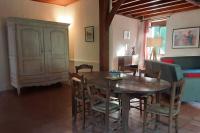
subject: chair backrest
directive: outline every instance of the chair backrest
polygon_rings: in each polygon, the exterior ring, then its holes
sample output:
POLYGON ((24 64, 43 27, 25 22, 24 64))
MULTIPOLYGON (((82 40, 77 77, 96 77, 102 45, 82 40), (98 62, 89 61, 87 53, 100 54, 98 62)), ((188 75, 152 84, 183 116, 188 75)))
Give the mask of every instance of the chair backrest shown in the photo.
POLYGON ((71 94, 75 97, 82 99, 86 96, 83 95, 85 95, 84 90, 84 88, 86 84, 83 76, 80 75, 76 73, 69 73, 70 79, 70 84, 72 88, 72 93, 74 94, 71 94))
POLYGON ((145 74, 143 74, 147 77, 155 78, 160 79, 161 71, 158 69, 153 69, 153 66, 151 62, 145 61, 145 74))
POLYGON ((116 83, 116 81, 113 81, 113 82, 109 80, 107 81, 108 83, 108 88, 104 88, 104 89, 102 88, 100 89, 94 86, 90 86, 88 87, 88 91, 91 103, 91 105, 93 105, 97 103, 102 102, 106 103, 106 107, 104 107, 108 109, 109 108, 108 104, 110 99, 110 95, 112 88, 116 83))
POLYGON ((92 106, 100 102, 106 102, 106 94, 103 93, 99 90, 100 89, 94 86, 89 86, 88 88, 89 98, 90 96, 91 106, 92 106))
POLYGON ((183 79, 176 81, 172 83, 172 86, 170 94, 170 113, 172 113, 172 110, 175 109, 178 111, 177 113, 180 111, 181 101, 183 91, 184 81, 183 79))
POLYGON ((86 64, 82 64, 78 66, 75 66, 76 72, 76 73, 80 72, 78 71, 84 69, 89 69, 91 73, 93 70, 93 66, 91 65, 86 64))
POLYGON ((183 79, 183 73, 180 66, 175 64, 170 64, 157 61, 147 60, 145 60, 145 64, 149 65, 148 64, 152 67, 149 67, 153 70, 150 70, 154 73, 158 72, 159 70, 160 74, 160 78, 167 81, 172 83, 173 82, 178 81, 182 79, 183 79))

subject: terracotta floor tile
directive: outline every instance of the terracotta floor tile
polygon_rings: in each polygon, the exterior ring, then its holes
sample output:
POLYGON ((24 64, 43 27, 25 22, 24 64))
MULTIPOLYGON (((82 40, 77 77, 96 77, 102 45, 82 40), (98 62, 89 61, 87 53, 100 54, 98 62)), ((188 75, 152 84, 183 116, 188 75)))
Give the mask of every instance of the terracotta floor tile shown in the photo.
MULTIPOLYGON (((102 133, 103 128, 97 128, 93 129, 91 124, 89 120, 87 120, 87 127, 84 131, 81 127, 81 120, 76 124, 77 126, 72 125, 71 104, 71 91, 69 87, 63 86, 58 84, 53 86, 43 87, 38 87, 26 88, 22 90, 22 94, 18 97, 16 91, 13 90, 0 93, 0 133, 102 133)), ((180 133, 200 133, 200 103, 184 103, 181 109, 181 113, 179 119, 179 127, 180 133)), ((139 111, 131 108, 130 112, 129 125, 131 133, 142 133, 142 118, 139 114, 139 111)), ((167 126, 160 126, 161 133, 167 133, 167 126)), ((165 117, 160 119, 166 122, 167 120, 165 117)))

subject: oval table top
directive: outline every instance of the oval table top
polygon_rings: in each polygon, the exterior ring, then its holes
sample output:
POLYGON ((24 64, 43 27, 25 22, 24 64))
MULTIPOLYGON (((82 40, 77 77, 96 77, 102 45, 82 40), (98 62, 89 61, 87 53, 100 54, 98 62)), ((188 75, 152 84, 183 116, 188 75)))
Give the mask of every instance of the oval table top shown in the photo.
POLYGON ((171 85, 168 81, 162 80, 158 80, 154 78, 144 77, 140 77, 131 75, 126 73, 120 72, 87 72, 83 73, 82 73, 87 80, 88 85, 89 84, 94 85, 100 88, 104 88, 104 89, 108 88, 108 82, 109 80, 115 82, 116 82, 115 86, 112 90, 116 93, 132 93, 143 94, 159 92, 163 91, 171 87, 171 85))

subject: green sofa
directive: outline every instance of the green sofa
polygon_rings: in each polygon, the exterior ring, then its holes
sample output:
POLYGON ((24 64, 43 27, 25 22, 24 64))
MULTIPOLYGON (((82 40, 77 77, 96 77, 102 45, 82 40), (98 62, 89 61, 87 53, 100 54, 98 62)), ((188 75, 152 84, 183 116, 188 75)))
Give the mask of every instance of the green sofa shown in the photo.
POLYGON ((184 78, 183 75, 182 70, 180 66, 175 64, 164 63, 162 62, 149 60, 145 60, 145 64, 148 64, 149 67, 150 65, 153 73, 160 72, 161 72, 161 79, 171 82, 177 81, 184 78))
POLYGON ((200 102, 200 56, 184 56, 180 57, 162 57, 161 60, 162 62, 166 62, 167 64, 172 63, 180 66, 183 74, 184 75, 185 83, 183 95, 182 101, 187 102, 200 102))

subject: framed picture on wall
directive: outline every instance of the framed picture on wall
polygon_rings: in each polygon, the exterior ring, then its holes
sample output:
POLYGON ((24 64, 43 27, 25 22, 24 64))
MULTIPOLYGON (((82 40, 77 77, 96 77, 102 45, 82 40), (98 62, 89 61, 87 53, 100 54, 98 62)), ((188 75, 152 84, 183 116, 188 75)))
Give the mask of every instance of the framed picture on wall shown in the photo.
POLYGON ((85 27, 85 42, 94 42, 94 26, 88 26, 90 27, 85 27))
POLYGON ((130 31, 124 31, 124 40, 126 40, 129 39, 127 40, 131 39, 131 35, 130 31))
POLYGON ((193 27, 191 28, 174 29, 173 32, 173 37, 172 44, 172 48, 195 48, 199 47, 199 27, 193 27))

